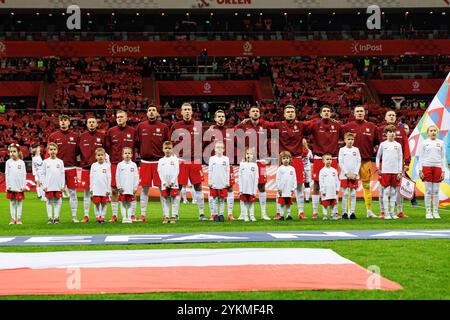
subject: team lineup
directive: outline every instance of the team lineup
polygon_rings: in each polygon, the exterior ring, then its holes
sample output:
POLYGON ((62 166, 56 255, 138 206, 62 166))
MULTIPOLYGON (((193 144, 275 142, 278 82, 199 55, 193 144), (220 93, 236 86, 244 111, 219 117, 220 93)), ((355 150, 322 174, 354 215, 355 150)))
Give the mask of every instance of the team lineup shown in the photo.
MULTIPOLYGON (((277 157, 279 165, 276 174, 276 198, 277 208, 273 220, 292 220, 291 207, 295 197, 298 208, 298 219, 308 219, 304 212, 305 197, 311 188, 313 219, 318 219, 321 204, 324 220, 355 219, 356 191, 360 180, 362 185, 367 218, 395 219, 408 217, 403 211, 404 196, 399 192, 400 183, 409 168, 410 156, 407 133, 396 121, 396 111, 387 111, 384 125, 378 126, 365 120, 366 111, 362 105, 354 108, 355 120, 343 125, 331 118, 332 108, 324 104, 320 111, 320 120, 298 121, 295 106, 289 105, 284 106, 284 121, 270 122, 261 119, 260 109, 255 105, 250 108, 249 117, 232 128, 227 128, 225 112, 219 109, 214 115, 215 124, 204 130, 201 122, 194 120, 192 106, 185 102, 181 107, 182 120, 174 123, 171 127, 158 120, 158 107, 151 105, 147 110, 147 119, 133 128, 127 124, 127 113, 119 109, 116 114, 117 124, 104 134, 98 131, 97 118, 91 117, 86 120, 87 130, 80 135, 70 130, 70 118, 64 114, 59 117, 60 128, 48 136, 45 160, 40 155, 40 146, 33 147, 33 173, 37 186, 38 197, 46 201, 48 224, 59 224, 63 193, 67 191, 73 222, 79 222, 77 217, 78 201, 76 190, 81 185, 84 194, 83 201, 84 215, 81 222, 90 222, 90 202, 94 203, 95 222, 102 223, 106 221, 107 203, 111 205, 112 215, 108 222, 119 222, 119 207, 123 223, 146 222, 150 187, 159 187, 163 223, 174 223, 178 222, 181 197, 190 181, 192 196, 199 208, 199 220, 207 220, 202 185, 204 178, 202 163, 208 163, 208 176, 210 220, 221 222, 228 220, 256 221, 254 202, 259 199, 261 220, 271 220, 266 208, 267 159, 277 157), (374 174, 371 160, 374 155, 380 186, 379 198, 380 216, 373 212, 370 182, 374 174), (233 217, 235 194, 233 187, 238 184, 241 215, 237 218, 233 217), (137 196, 139 184, 142 188, 140 195, 140 217, 136 218, 137 196), (338 213, 339 193, 342 187, 342 215, 338 213), (78 160, 82 169, 81 182, 77 178, 78 160), (307 148, 306 136, 313 141, 311 150, 307 148), (232 164, 239 164, 236 181, 232 164), (134 160, 139 156, 140 160, 139 170, 134 160)), ((439 220, 439 184, 444 178, 446 164, 445 145, 437 136, 437 126, 428 126, 427 131, 428 138, 419 147, 419 175, 425 184, 425 218, 439 220)), ((22 224, 22 209, 26 188, 26 168, 18 145, 12 144, 9 148, 10 158, 6 163, 6 181, 7 197, 10 201, 11 224, 22 224)))

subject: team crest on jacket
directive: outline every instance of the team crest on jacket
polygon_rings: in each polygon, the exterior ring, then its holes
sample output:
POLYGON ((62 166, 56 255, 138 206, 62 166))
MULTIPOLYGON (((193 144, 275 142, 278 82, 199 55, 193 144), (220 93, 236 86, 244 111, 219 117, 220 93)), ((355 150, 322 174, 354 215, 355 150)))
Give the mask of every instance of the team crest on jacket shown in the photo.
POLYGON ((102 169, 102 172, 106 174, 106 169, 102 169))
POLYGON ((127 134, 127 138, 131 138, 131 134, 127 134))
POLYGON ((335 130, 333 129, 335 129, 334 125, 331 125, 331 129, 335 130))
POLYGON ((74 138, 73 137, 69 137, 70 142, 71 141, 74 141, 74 138))
POLYGON ((356 156, 356 152, 353 152, 353 156, 356 156))
POLYGON ((294 130, 297 130, 298 128, 296 124, 294 127, 294 130))
POLYGON ((252 166, 251 171, 255 171, 255 168, 253 167, 252 166))
POLYGON ((172 160, 170 163, 171 166, 174 166, 174 162, 172 160))
POLYGON ((101 142, 101 139, 99 138, 97 138, 97 142, 101 142))
POLYGON ((368 128, 366 128, 366 132, 370 132, 370 129, 368 128))
POLYGON ((160 132, 160 128, 156 128, 156 132, 160 133, 158 132, 160 132))
POLYGON ((134 172, 134 168, 130 168, 130 172, 134 172))
POLYGON ((222 165, 223 163, 223 166, 226 166, 226 161, 223 161, 222 165))
POLYGON ((56 164, 56 168, 60 169, 58 168, 60 168, 60 164, 56 164))
POLYGON ((21 169, 21 165, 19 165, 16 167, 20 170, 21 169))

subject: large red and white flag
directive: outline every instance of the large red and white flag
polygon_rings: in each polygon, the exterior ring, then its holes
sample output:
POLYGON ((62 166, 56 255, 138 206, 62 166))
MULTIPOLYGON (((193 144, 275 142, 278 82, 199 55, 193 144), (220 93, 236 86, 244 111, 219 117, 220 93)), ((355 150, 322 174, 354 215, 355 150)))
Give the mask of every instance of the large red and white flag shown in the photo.
POLYGON ((198 249, 142 250, 74 251, 35 253, 0 253, 0 295, 86 294, 107 293, 123 293, 209 291, 303 290, 316 290, 329 289, 333 290, 368 289, 395 290, 402 289, 401 285, 391 281, 369 271, 329 249, 265 248, 243 248, 241 249, 198 249))

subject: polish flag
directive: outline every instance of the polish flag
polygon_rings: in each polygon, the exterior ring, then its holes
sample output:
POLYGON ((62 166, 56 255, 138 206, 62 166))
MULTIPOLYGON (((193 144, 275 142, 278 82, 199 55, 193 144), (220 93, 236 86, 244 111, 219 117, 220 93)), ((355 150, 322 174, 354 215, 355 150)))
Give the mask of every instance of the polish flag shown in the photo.
POLYGON ((143 250, 75 251, 34 253, 0 253, 0 295, 94 294, 107 293, 180 292, 241 291, 276 290, 366 290, 370 289, 391 290, 400 290, 402 286, 364 268, 328 249, 284 248, 244 248, 240 249, 199 249, 143 250))

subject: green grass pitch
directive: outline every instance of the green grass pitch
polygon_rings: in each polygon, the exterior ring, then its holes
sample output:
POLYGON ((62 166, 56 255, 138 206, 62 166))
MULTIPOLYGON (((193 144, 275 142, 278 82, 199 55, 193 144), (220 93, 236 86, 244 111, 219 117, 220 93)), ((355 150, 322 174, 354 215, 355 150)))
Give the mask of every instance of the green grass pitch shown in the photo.
MULTIPOLYGON (((298 241, 251 243, 223 243, 136 245, 92 245, 60 246, 0 247, 0 252, 32 252, 72 250, 159 249, 182 248, 218 248, 269 247, 328 248, 366 268, 374 265, 380 268, 381 275, 402 285, 405 289, 391 292, 374 290, 352 291, 335 291, 331 290, 309 291, 220 292, 206 293, 162 293, 83 295, 29 296, 0 297, 0 299, 201 299, 375 299, 450 299, 450 239, 424 239, 422 240, 380 240, 298 241)), ((9 226, 9 204, 3 192, 0 196, 0 236, 24 235, 102 234, 198 232, 240 231, 265 231, 387 229, 450 229, 450 211, 440 209, 442 220, 426 220, 423 207, 411 206, 405 201, 405 212, 411 218, 386 221, 379 219, 366 219, 363 200, 357 202, 357 220, 326 221, 309 219, 301 221, 297 219, 297 208, 293 206, 294 221, 260 221, 255 222, 231 221, 220 223, 198 220, 198 210, 196 205, 191 204, 181 205, 179 222, 175 224, 161 224, 161 207, 159 201, 149 201, 148 212, 149 222, 128 224, 114 223, 97 224, 93 223, 81 224, 72 224, 68 200, 64 198, 60 225, 48 225, 44 202, 38 201, 34 193, 27 193, 23 208, 23 225, 9 226)), ((266 205, 269 216, 275 215, 275 203, 271 201, 266 205)), ((79 193, 78 218, 82 217, 83 201, 79 193)), ((305 212, 310 218, 312 211, 310 203, 305 205, 305 212)), ((239 215, 239 204, 234 207, 234 217, 239 215)), ((256 217, 259 217, 259 204, 255 203, 256 217)), ((378 203, 374 200, 374 211, 378 214, 378 203)), ((138 203, 137 216, 141 212, 138 203)), ((91 205, 91 219, 94 211, 91 205)), ((111 215, 109 208, 107 219, 111 215)), ((418 200, 422 205, 424 200, 418 200)), ((206 205, 205 212, 209 212, 206 205)))

